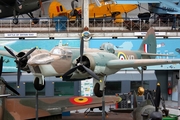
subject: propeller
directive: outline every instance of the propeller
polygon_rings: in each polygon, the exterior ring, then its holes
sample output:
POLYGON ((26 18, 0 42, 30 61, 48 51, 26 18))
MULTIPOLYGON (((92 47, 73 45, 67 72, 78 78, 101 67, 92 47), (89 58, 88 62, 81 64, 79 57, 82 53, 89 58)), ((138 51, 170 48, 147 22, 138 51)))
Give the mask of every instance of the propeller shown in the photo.
POLYGON ((1 55, 0 62, 0 80, 4 83, 7 88, 17 95, 21 95, 19 93, 6 82, 2 76, 1 78, 2 73, 3 61, 3 57, 1 55))
POLYGON ((160 84, 158 82, 157 85, 156 89, 155 102, 155 111, 157 112, 160 104, 161 96, 160 84))
POLYGON ((133 108, 137 108, 138 104, 137 106, 137 96, 135 90, 133 93, 133 108))
POLYGON ((162 113, 158 111, 160 103, 161 97, 161 92, 160 85, 161 84, 157 83, 156 92, 155 99, 155 103, 154 101, 155 105, 155 111, 151 113, 150 117, 151 119, 152 120, 162 120, 162 113))
POLYGON ((73 73, 75 70, 79 69, 83 69, 84 70, 94 78, 97 80, 99 80, 99 78, 92 70, 88 68, 84 65, 86 63, 83 63, 82 59, 84 51, 84 39, 82 35, 80 45, 80 60, 78 64, 76 65, 78 66, 76 66, 65 73, 62 77, 64 78, 69 75, 73 73))
POLYGON ((17 73, 17 87, 19 88, 20 79, 21 73, 21 66, 23 65, 23 61, 28 60, 26 59, 28 55, 29 56, 36 48, 36 47, 28 51, 25 55, 21 57, 17 57, 17 55, 15 55, 13 51, 9 48, 5 46, 4 47, 9 53, 10 54, 15 58, 15 61, 17 65, 17 70, 18 68, 17 73))

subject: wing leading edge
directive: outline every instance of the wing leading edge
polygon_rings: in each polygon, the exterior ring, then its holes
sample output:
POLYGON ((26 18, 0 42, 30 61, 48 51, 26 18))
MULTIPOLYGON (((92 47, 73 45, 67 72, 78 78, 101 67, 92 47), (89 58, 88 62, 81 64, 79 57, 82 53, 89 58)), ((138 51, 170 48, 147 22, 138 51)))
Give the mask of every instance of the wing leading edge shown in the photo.
POLYGON ((180 63, 180 59, 171 59, 173 60, 169 59, 135 59, 133 60, 112 60, 108 62, 106 66, 109 68, 114 69, 130 68, 132 67, 133 68, 141 67, 146 66, 160 65, 163 64, 175 64, 180 63))

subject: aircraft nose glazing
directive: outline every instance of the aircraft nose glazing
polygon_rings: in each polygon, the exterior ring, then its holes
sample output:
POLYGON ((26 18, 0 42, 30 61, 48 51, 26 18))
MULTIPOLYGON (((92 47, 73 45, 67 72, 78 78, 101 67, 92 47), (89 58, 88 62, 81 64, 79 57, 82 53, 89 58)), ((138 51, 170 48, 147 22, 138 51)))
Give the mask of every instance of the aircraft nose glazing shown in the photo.
POLYGON ((45 64, 51 63, 54 59, 52 57, 51 58, 49 54, 45 53, 46 54, 42 54, 34 56, 28 60, 28 64, 31 65, 39 65, 42 64, 40 65, 45 64))

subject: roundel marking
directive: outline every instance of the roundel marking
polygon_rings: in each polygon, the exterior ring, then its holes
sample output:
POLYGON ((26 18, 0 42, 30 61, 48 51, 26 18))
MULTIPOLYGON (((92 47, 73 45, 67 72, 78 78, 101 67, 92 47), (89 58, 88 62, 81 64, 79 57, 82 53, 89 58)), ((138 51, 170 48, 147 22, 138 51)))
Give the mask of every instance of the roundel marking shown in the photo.
POLYGON ((77 105, 81 105, 90 104, 91 103, 93 99, 90 97, 73 97, 69 99, 71 103, 77 105))
POLYGON ((118 54, 118 58, 121 60, 123 60, 127 59, 126 55, 122 52, 119 52, 118 54))

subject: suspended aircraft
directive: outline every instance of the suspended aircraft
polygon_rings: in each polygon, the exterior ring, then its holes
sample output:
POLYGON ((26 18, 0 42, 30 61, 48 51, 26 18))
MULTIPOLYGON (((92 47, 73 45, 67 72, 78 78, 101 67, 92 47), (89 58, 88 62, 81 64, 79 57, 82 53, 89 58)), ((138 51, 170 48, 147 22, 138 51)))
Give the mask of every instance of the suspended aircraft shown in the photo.
POLYGON ((106 76, 113 74, 117 72, 123 68, 135 68, 141 67, 145 70, 147 66, 155 65, 168 64, 173 64, 180 63, 180 59, 153 59, 157 56, 161 56, 161 54, 156 54, 156 39, 154 29, 150 28, 147 33, 138 50, 137 51, 119 50, 114 50, 114 45, 110 43, 105 43, 100 46, 100 49, 94 49, 88 48, 84 49, 84 37, 88 34, 83 34, 88 31, 82 33, 80 48, 73 48, 66 46, 56 46, 50 51, 39 49, 34 48, 29 50, 23 50, 19 52, 15 52, 10 47, 4 46, 5 50, 0 50, 0 55, 2 55, 14 58, 17 65, 17 84, 18 88, 21 74, 21 69, 29 73, 31 72, 35 77, 34 82, 34 86, 36 90, 42 90, 45 85, 45 77, 51 76, 62 77, 63 81, 73 81, 84 80, 90 78, 94 78, 94 81, 98 81, 97 82, 94 87, 94 94, 99 97, 102 97, 102 90, 104 87, 104 83, 106 76))
POLYGON ((163 14, 180 14, 180 1, 178 0, 170 0, 172 1, 166 0, 113 0, 118 4, 126 4, 130 3, 139 5, 139 4, 143 3, 147 3, 149 8, 148 9, 150 13, 163 14))
MULTIPOLYGON (((127 13, 136 9, 137 7, 137 5, 133 4, 116 4, 111 0, 102 0, 100 3, 99 0, 95 0, 95 2, 91 2, 89 5, 89 17, 90 19, 103 18, 111 18, 111 20, 115 20, 115 22, 123 22, 122 15, 123 13, 127 13)), ((52 18, 60 16, 66 16, 69 20, 73 21, 76 20, 76 16, 75 15, 71 15, 72 10, 71 9, 67 10, 60 2, 56 1, 52 1, 49 7, 49 17, 52 18)), ((81 15, 82 8, 80 7, 76 8, 77 12, 78 10, 79 15, 81 15)))
POLYGON ((13 16, 14 18, 13 17, 13 22, 14 24, 18 24, 18 19, 19 15, 26 14, 31 18, 33 23, 35 24, 39 22, 39 19, 34 17, 32 12, 40 8, 43 10, 42 2, 49 1, 47 0, 0 0, 0 18, 4 18, 13 16))
MULTIPOLYGON (((3 58, 4 57, 1 57, 0 62, 0 103, 1 101, 0 110, 0 120, 16 120, 35 119, 36 117, 36 112, 38 111, 38 115, 37 117, 41 119, 61 119, 62 117, 62 112, 64 112, 81 109, 88 108, 92 108, 101 106, 102 99, 95 96, 88 97, 82 96, 73 96, 69 97, 65 96, 55 97, 39 97, 37 101, 36 100, 35 98, 31 97, 22 98, 20 97, 7 97, 11 95, 12 94, 6 94, 5 88, 7 87, 9 89, 14 93, 19 96, 20 94, 5 81, 3 77, 1 77, 2 72, 3 58), (38 102, 38 110, 37 108, 37 104, 38 102)), ((108 105, 112 105, 121 100, 120 97, 112 96, 105 96, 105 104, 108 105)))

